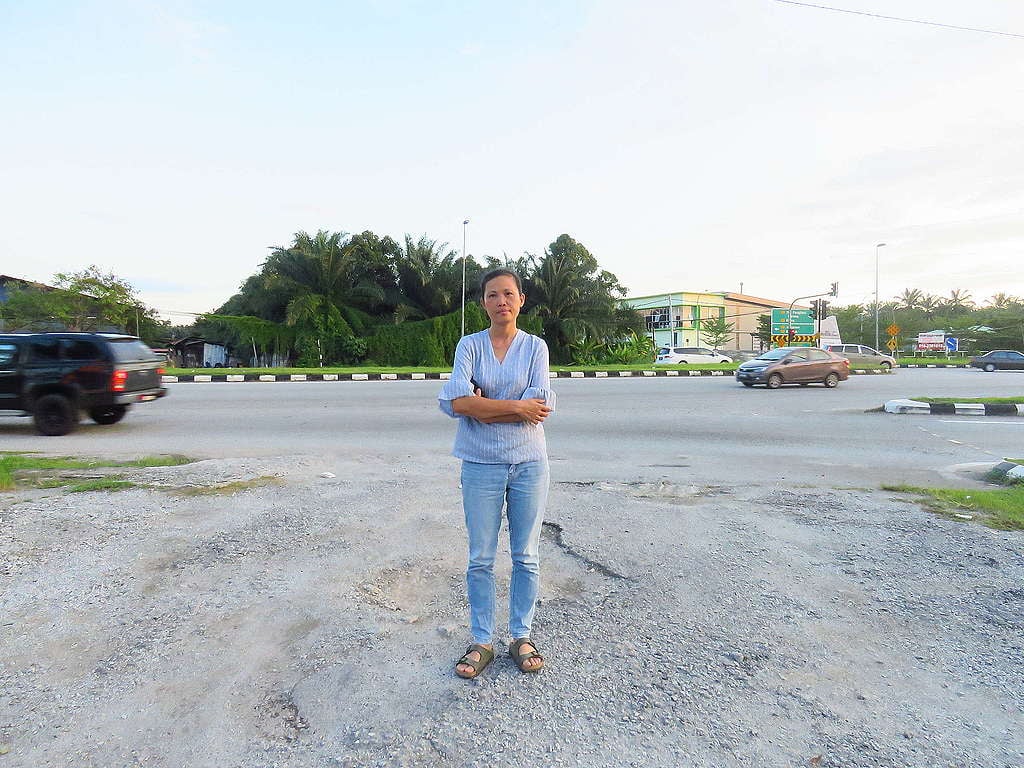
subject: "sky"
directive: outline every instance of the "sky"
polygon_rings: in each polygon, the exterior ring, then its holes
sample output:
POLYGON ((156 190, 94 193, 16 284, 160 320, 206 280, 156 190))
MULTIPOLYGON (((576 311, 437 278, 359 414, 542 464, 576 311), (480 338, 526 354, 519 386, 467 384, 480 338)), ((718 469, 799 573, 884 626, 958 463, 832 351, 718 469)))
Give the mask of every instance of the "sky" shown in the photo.
POLYGON ((877 260, 882 301, 910 287, 945 296, 955 287, 982 303, 995 293, 1024 294, 1024 2, 1004 0, 829 0, 832 7, 1020 35, 986 34, 763 0, 453 2, 449 0, 318 1, 1 0, 0 19, 0 273, 41 281, 94 264, 134 284, 145 302, 176 322, 220 306, 276 247, 289 245, 298 230, 426 236, 475 256, 538 254, 562 232, 580 241, 635 296, 670 291, 735 291, 786 301, 839 286, 838 305, 872 301, 877 260))

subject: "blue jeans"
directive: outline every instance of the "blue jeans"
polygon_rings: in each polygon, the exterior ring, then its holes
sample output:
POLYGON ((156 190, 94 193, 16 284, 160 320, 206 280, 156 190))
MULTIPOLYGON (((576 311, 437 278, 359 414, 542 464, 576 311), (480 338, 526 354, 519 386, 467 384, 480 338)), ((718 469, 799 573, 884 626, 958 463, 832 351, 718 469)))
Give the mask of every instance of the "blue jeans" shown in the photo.
POLYGON ((467 583, 473 641, 482 644, 492 643, 494 633, 495 591, 494 566, 503 507, 507 506, 512 567, 509 602, 509 632, 513 638, 529 637, 539 586, 539 542, 548 491, 549 472, 547 460, 510 464, 487 464, 463 461, 461 475, 463 502, 469 547, 467 583))

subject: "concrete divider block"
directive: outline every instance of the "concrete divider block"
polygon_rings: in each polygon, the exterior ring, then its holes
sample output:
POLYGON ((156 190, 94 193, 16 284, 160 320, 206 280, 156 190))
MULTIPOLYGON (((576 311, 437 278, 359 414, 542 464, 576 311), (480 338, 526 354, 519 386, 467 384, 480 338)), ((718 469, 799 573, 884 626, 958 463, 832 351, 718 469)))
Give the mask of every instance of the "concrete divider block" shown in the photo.
POLYGON ((929 404, 908 399, 898 399, 885 402, 884 410, 889 413, 900 414, 915 413, 928 414, 932 412, 929 404))

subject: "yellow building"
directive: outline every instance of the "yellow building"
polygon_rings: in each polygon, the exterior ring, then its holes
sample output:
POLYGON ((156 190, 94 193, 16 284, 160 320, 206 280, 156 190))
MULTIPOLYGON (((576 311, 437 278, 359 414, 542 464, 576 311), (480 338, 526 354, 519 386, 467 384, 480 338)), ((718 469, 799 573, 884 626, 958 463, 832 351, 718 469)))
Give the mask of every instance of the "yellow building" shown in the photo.
POLYGON ((727 312, 725 298, 727 294, 716 292, 679 292, 623 299, 622 305, 636 310, 645 320, 645 325, 656 346, 703 346, 707 343, 701 336, 702 324, 710 320, 724 318, 727 312))
POLYGON ((702 336, 702 325, 709 320, 722 318, 733 327, 732 340, 719 346, 723 349, 757 351, 766 348, 757 337, 759 316, 770 315, 772 308, 789 308, 789 302, 769 299, 731 292, 687 292, 683 291, 623 299, 622 305, 634 309, 644 318, 646 327, 656 346, 709 346, 706 338, 702 336))

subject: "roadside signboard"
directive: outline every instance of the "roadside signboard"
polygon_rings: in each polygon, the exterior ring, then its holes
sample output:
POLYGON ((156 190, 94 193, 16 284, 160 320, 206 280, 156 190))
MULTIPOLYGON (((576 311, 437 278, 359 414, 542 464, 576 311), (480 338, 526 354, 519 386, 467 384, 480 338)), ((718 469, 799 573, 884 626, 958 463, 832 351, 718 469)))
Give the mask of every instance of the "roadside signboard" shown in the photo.
POLYGON ((815 322, 810 309, 793 309, 791 321, 789 309, 773 308, 771 312, 771 319, 772 341, 777 345, 784 346, 789 345, 800 346, 815 345, 817 341, 815 322), (794 337, 790 341, 788 333, 791 327, 794 332, 794 337))
POLYGON ((898 343, 895 339, 891 339, 887 342, 887 346, 890 351, 895 352, 899 347, 898 343))
POLYGON ((945 339, 945 348, 947 352, 957 352, 959 340, 953 337, 949 337, 945 339))
POLYGON ((943 352, 946 350, 945 337, 945 333, 941 331, 937 332, 927 332, 918 334, 916 349, 919 351, 936 351, 943 352))

